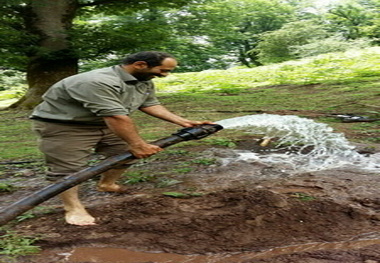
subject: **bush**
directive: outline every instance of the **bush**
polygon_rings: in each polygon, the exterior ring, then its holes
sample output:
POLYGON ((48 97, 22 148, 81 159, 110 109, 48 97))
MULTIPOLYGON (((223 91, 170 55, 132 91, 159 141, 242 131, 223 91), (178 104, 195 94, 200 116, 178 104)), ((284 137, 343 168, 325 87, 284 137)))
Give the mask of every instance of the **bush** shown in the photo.
POLYGON ((365 48, 370 47, 370 40, 365 38, 354 40, 345 40, 341 35, 335 35, 328 38, 322 39, 316 39, 309 43, 304 45, 300 45, 290 46, 291 54, 298 58, 302 58, 306 57, 315 56, 321 54, 336 52, 343 52, 352 49, 361 49, 365 48))

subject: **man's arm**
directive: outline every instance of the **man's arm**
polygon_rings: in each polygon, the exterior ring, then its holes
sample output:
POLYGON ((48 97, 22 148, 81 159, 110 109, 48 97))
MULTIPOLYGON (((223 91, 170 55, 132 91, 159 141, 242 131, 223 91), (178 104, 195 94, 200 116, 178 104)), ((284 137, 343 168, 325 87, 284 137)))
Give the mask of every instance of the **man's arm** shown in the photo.
POLYGON ((140 108, 141 111, 155 117, 166 121, 171 122, 184 127, 192 127, 197 125, 206 124, 213 124, 213 122, 207 121, 194 121, 186 119, 171 112, 161 105, 155 105, 153 106, 140 108))
POLYGON ((103 117, 108 127, 118 136, 128 143, 130 152, 137 158, 145 158, 158 152, 164 150, 158 146, 146 143, 139 135, 137 129, 132 120, 129 116, 125 115, 117 115, 115 116, 111 116, 103 117))

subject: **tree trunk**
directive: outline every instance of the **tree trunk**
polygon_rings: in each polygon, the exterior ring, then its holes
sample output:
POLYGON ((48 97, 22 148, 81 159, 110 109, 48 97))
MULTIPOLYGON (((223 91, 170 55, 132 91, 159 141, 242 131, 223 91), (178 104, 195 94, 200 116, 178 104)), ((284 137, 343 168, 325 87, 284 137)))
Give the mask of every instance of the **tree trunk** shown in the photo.
POLYGON ((41 101, 41 95, 54 83, 66 77, 77 73, 78 69, 78 57, 71 48, 69 39, 68 32, 72 27, 72 21, 78 6, 76 0, 40 0, 36 1, 31 1, 31 5, 26 9, 23 15, 28 32, 37 37, 38 45, 34 52, 28 55, 29 59, 27 69, 27 80, 29 88, 26 94, 17 102, 9 107, 16 108, 31 109, 41 101))

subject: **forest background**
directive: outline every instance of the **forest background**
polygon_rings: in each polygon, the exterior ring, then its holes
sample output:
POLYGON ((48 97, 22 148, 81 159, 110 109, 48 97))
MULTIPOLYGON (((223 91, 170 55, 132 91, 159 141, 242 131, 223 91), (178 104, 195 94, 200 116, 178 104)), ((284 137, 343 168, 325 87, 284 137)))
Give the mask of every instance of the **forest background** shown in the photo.
MULTIPOLYGON (((0 0, 0 108, 5 108, 0 114, 0 194, 13 201, 12 193, 35 190, 36 184, 25 184, 25 180, 34 177, 42 186, 45 173, 42 156, 38 149, 35 135, 30 131, 29 111, 41 100, 41 95, 55 82, 67 76, 97 68, 117 64, 127 54, 143 50, 158 50, 170 52, 180 60, 180 67, 167 78, 155 80, 160 98, 164 105, 180 115, 194 119, 219 120, 251 114, 264 113, 286 115, 292 114, 326 123, 369 152, 377 151, 380 140, 379 122, 380 118, 379 92, 380 60, 380 0, 324 1, 288 0, 166 0, 0 0), (347 122, 338 118, 339 114, 368 117, 359 122, 347 122)), ((211 161, 196 155, 197 149, 204 147, 235 147, 246 142, 247 135, 233 130, 225 130, 209 139, 185 143, 147 161, 153 168, 139 167, 126 176, 126 183, 148 182, 158 186, 178 183, 177 176, 186 174, 211 161), (154 162, 161 159, 166 162, 159 172, 154 162), (181 155, 185 160, 173 158, 181 155)), ((137 112, 136 122, 145 140, 152 141, 165 136, 174 129, 172 125, 137 112)), ((21 237, 16 239, 10 233, 0 240, 1 247, 11 247, 0 252, 6 255, 23 255, 31 252, 30 242, 21 237)), ((18 222, 34 216, 26 214, 18 222)))
POLYGON ((360 49, 380 44, 380 0, 319 1, 301 0, 210 0, 174 1, 148 0, 144 1, 128 0, 1 0, 0 15, 0 31, 3 36, 0 40, 0 58, 1 64, 0 89, 3 100, 16 97, 17 101, 9 107, 30 109, 40 102, 41 96, 54 82, 78 72, 115 64, 127 54, 143 50, 160 50, 170 52, 180 60, 180 66, 176 72, 193 72, 214 69, 225 69, 233 67, 254 67, 333 52, 342 52, 353 48, 360 49))

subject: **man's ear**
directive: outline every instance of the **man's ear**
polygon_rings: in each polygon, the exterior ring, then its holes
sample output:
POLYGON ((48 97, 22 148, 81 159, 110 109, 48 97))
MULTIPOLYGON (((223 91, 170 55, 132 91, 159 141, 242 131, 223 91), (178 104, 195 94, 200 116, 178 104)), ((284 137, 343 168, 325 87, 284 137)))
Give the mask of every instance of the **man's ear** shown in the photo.
POLYGON ((143 61, 137 61, 133 63, 133 66, 138 69, 143 69, 148 68, 148 66, 147 62, 143 61))

